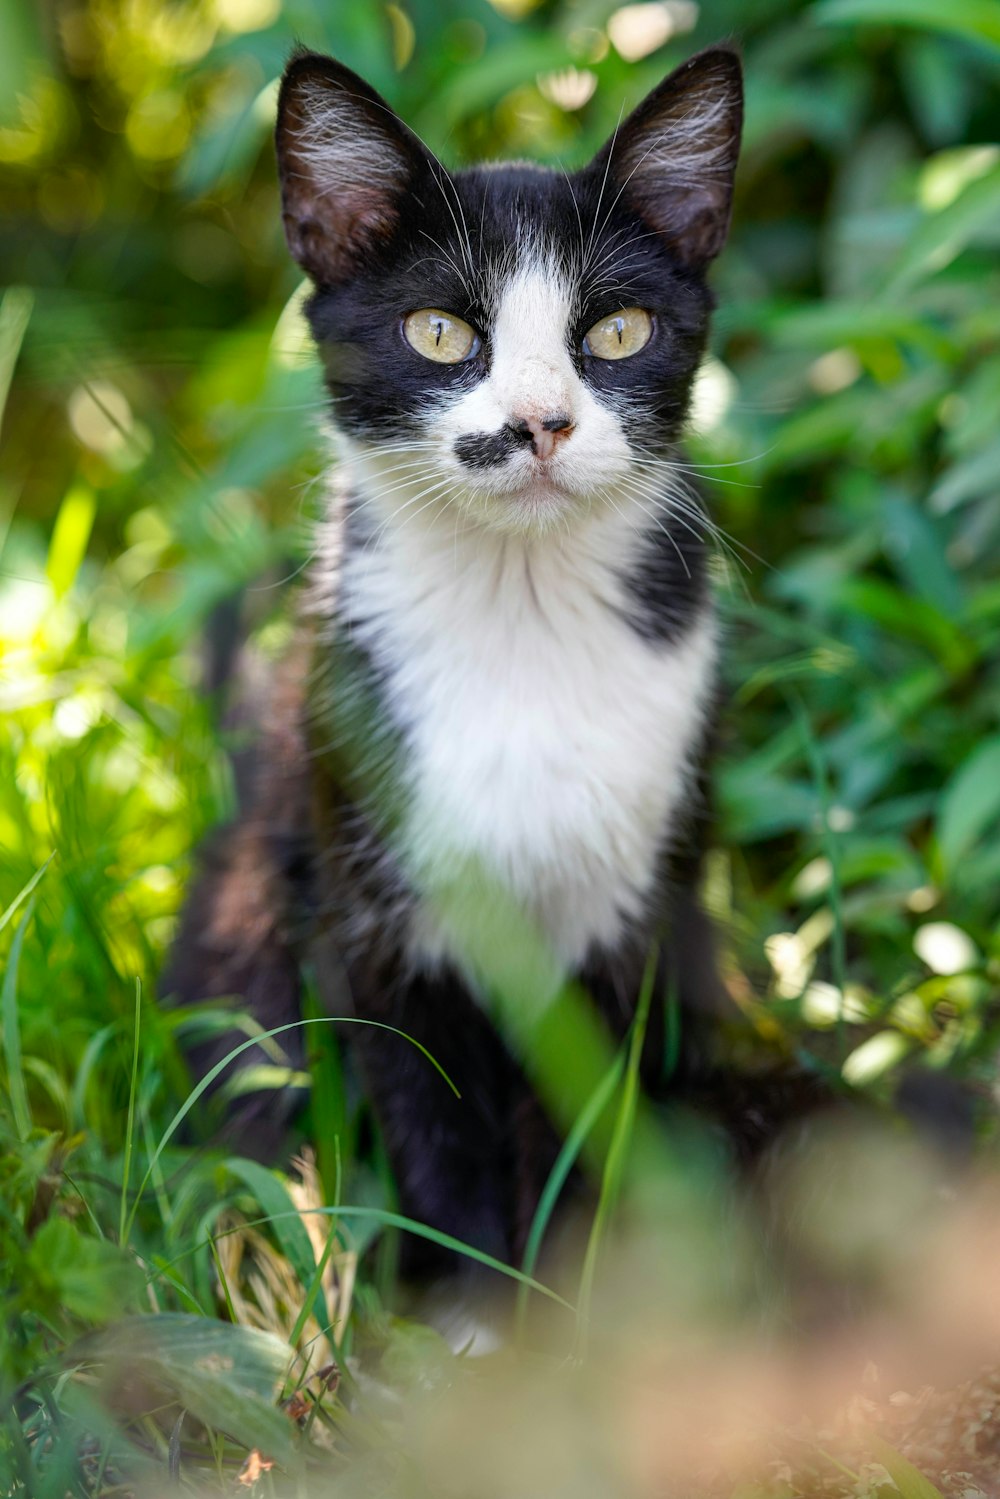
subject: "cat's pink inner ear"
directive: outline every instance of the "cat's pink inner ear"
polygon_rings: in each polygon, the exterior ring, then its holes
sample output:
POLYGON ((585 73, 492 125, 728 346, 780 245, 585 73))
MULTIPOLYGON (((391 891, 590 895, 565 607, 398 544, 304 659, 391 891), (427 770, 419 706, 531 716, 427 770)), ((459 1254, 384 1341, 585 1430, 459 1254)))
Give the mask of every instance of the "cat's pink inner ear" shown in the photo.
POLYGON ((280 96, 276 137, 282 194, 284 228, 292 255, 317 284, 337 283, 350 276, 365 253, 390 236, 397 223, 399 201, 414 172, 413 154, 402 127, 387 105, 357 77, 326 58, 298 59, 288 68, 280 96))
POLYGON ((712 48, 695 56, 672 73, 627 118, 597 160, 611 159, 611 175, 618 183, 623 196, 655 230, 663 236, 681 261, 697 268, 715 257, 723 247, 728 229, 734 177, 739 150, 743 109, 741 66, 737 54, 729 48, 712 48))

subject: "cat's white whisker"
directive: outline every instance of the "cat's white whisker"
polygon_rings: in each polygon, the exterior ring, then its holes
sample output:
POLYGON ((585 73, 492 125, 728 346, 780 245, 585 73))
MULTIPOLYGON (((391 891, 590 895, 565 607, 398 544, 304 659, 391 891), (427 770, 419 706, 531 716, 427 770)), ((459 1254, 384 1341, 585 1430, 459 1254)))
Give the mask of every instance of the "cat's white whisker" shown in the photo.
POLYGON ((618 119, 610 141, 606 149, 606 158, 602 180, 594 212, 594 220, 588 242, 587 253, 584 258, 583 270, 585 274, 588 267, 588 260, 594 241, 597 228, 597 218, 600 212, 617 141, 624 116, 624 104, 620 107, 618 119))
POLYGON ((430 169, 432 177, 439 189, 453 223, 466 264, 466 274, 459 272, 468 291, 472 291, 472 283, 475 279, 475 270, 471 247, 459 196, 450 176, 441 164, 432 158, 430 169), (450 188, 462 219, 464 234, 460 228, 452 202, 443 185, 446 180, 450 188))
POLYGON ((623 481, 672 515, 686 530, 700 538, 710 536, 743 568, 750 566, 738 553, 738 547, 754 558, 754 553, 723 531, 707 514, 696 495, 692 495, 684 489, 678 475, 667 472, 654 479, 641 479, 633 474, 623 481))

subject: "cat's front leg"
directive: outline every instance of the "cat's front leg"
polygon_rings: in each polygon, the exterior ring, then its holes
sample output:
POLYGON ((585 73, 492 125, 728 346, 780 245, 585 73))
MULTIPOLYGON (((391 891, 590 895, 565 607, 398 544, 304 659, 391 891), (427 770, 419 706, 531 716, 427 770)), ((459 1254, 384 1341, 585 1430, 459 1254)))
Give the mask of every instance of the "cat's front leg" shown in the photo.
MULTIPOLYGON (((440 973, 414 975, 368 986, 354 973, 350 980, 356 1018, 396 1027, 404 1036, 373 1026, 357 1026, 352 1037, 395 1178, 403 1214, 509 1264, 514 1251, 516 1145, 511 1116, 524 1082, 502 1041, 460 979, 446 969, 440 973)), ((402 1265, 407 1276, 417 1280, 460 1269, 461 1259, 416 1236, 407 1236, 402 1265)))

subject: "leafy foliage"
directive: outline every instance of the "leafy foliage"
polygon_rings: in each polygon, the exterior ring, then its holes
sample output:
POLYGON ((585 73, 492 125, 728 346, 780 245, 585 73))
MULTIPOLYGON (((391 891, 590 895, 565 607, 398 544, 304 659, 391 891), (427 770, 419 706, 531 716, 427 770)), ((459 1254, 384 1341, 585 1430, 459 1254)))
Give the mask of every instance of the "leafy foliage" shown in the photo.
MULTIPOLYGON (((763 1031, 814 1064, 886 1094, 902 1061, 959 1072, 984 1093, 991 1086, 1000 970, 1000 276, 1000 148, 995 141, 1000 30, 989 0, 849 0, 669 3, 621 12, 607 0, 424 0, 320 6, 309 0, 55 0, 45 20, 24 0, 3 9, 0 36, 4 292, 0 307, 0 936, 3 1091, 0 1169, 1 1384, 18 1399, 3 1451, 17 1493, 94 1492, 140 1458, 173 1464, 185 1439, 142 1417, 124 1440, 59 1368, 86 1369, 104 1325, 141 1308, 161 1361, 185 1338, 239 1339, 218 1245, 258 1219, 271 1253, 273 1316, 300 1285, 292 1345, 338 1326, 338 1354, 395 1337, 372 1288, 392 1285, 391 1234, 343 1306, 286 1178, 164 1137, 188 1086, 177 1038, 192 1016, 159 1011, 150 998, 199 838, 233 806, 228 754, 215 722, 211 672, 239 628, 276 654, 287 639, 287 584, 306 563, 324 453, 320 391, 298 319, 299 286, 283 247, 268 137, 277 75, 294 40, 333 52, 368 77, 448 162, 512 154, 575 164, 597 148, 630 104, 693 48, 736 30, 744 45, 749 88, 746 144, 730 246, 717 271, 720 312, 689 453, 727 542, 720 555, 730 698, 707 897, 726 927, 729 983, 763 1031), (52 1442, 59 1409, 75 1442, 52 1442)), ((392 1184, 378 1154, 360 1152, 360 1106, 347 1094, 335 1036, 309 1047, 323 1198, 354 1208, 324 1243, 344 1276, 393 1215, 392 1184)), ((169 1395, 197 1429, 198 1472, 224 1474, 237 1446, 266 1443, 227 1410, 242 1394, 220 1378, 179 1376, 169 1395)), ((271 1396, 306 1379, 268 1352, 269 1387, 253 1387, 274 1452, 292 1450, 271 1396)), ((841 1492, 935 1493, 887 1448, 875 1476, 841 1492)), ((712 1225, 713 1166, 703 1159, 674 1192, 690 1222, 712 1225)), ((332 1442, 362 1476, 384 1451, 361 1426, 332 1442)), ((247 1342, 219 1355, 257 1369, 247 1342)))

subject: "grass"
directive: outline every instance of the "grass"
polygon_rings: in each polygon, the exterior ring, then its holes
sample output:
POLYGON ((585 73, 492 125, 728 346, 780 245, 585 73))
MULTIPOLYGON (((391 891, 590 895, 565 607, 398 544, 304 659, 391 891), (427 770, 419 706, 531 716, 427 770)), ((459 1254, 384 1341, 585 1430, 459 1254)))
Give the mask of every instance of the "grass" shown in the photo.
MULTIPOLYGON (((1 1491, 33 1495, 185 1492, 620 1495, 695 1493, 734 1499, 996 1493, 993 1276, 998 1217, 989 1175, 1000 989, 1000 536, 996 415, 1000 392, 995 28, 981 6, 777 1, 764 15, 704 4, 695 30, 630 63, 605 42, 611 0, 587 13, 547 0, 517 18, 480 0, 458 7, 250 7, 196 0, 157 15, 122 0, 88 0, 43 36, 30 4, 14 5, 2 62, 18 80, 0 104, 6 291, 0 301, 0 1281, 1 1491), (730 549, 719 549, 729 700, 716 781, 718 824, 704 895, 723 932, 726 981, 763 1041, 887 1108, 904 1073, 955 1078, 980 1105, 980 1140, 963 1182, 889 1126, 779 1154, 772 1191, 788 1233, 781 1265, 753 1204, 732 1193, 716 1144, 684 1121, 652 1118, 633 1090, 639 1031, 616 1057, 570 993, 540 1027, 510 1005, 511 1038, 571 1099, 564 1150, 537 1215, 525 1264, 496 1270, 519 1287, 525 1348, 482 1361, 454 1356, 430 1329, 396 1314, 395 1257, 407 1224, 342 1051, 342 1027, 309 1023, 300 1167, 273 1171, 184 1135, 198 1102, 182 1061, 184 1036, 233 1016, 160 1010, 155 989, 200 838, 234 808, 230 751, 205 684, 205 649, 233 620, 265 656, 281 655, 325 460, 313 423, 321 392, 303 338, 266 141, 268 93, 294 35, 337 53, 372 79, 449 161, 504 154, 583 161, 667 66, 738 26, 749 76, 747 138, 731 243, 715 277, 721 307, 689 452, 730 549), (594 1179, 603 1207, 567 1260, 543 1253, 559 1193, 574 1164, 594 1179), (569 63, 598 79, 589 104, 564 110, 549 75, 569 63), (829 1335, 822 1296, 844 1286, 858 1315, 829 1335)), ((289 1080, 277 1032, 271 1083, 289 1080)))

